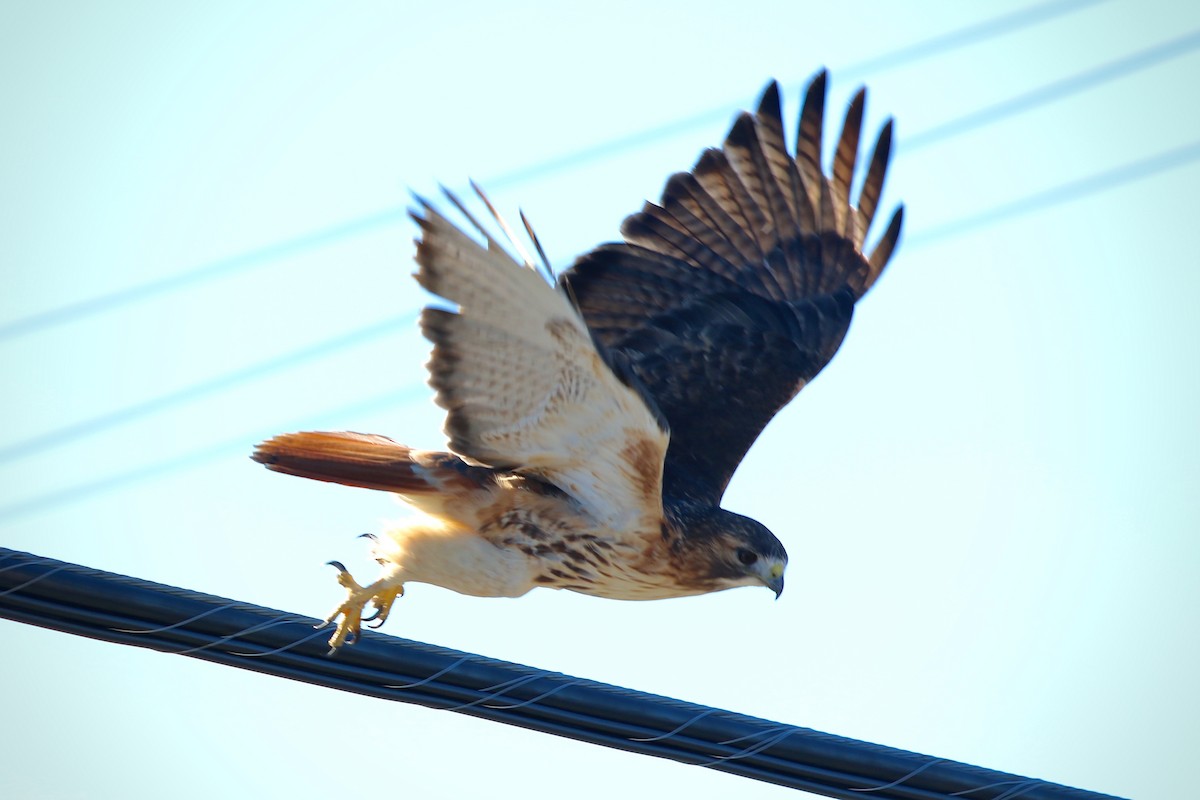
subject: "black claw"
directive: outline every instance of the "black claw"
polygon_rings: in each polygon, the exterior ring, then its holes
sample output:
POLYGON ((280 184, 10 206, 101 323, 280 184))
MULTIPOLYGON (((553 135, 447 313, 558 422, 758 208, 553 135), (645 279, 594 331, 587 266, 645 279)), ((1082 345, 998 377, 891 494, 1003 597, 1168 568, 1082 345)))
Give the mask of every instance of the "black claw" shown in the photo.
POLYGON ((347 568, 340 561, 332 560, 326 563, 327 566, 332 566, 340 572, 344 573, 348 572, 347 568))
POLYGON ((360 534, 357 538, 368 538, 374 541, 379 540, 376 534, 368 532, 369 533, 364 533, 360 534))
MULTIPOLYGON (((375 624, 369 624, 365 627, 372 629, 378 629, 384 624, 385 620, 381 619, 375 624)), ((379 615, 377 614, 369 618, 362 621, 366 622, 369 620, 374 620, 379 615)))
POLYGON ((374 620, 378 618, 380 613, 380 609, 376 608, 373 613, 369 616, 361 617, 361 622, 369 622, 374 620))

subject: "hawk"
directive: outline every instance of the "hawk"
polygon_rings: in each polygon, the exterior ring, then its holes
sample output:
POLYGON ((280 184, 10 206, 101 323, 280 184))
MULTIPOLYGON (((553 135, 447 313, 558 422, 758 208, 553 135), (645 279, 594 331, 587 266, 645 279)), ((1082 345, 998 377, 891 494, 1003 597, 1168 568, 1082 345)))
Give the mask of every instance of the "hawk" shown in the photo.
POLYGON ((777 83, 768 84, 754 113, 741 113, 721 148, 705 150, 691 171, 671 176, 660 199, 624 220, 622 242, 604 244, 581 257, 556 280, 528 223, 526 229, 544 264, 544 277, 480 191, 479 195, 523 259, 519 262, 448 192, 482 243, 418 197, 417 282, 455 308, 425 307, 419 325, 433 346, 428 368, 437 403, 445 409, 450 452, 417 451, 382 436, 347 432, 305 432, 278 436, 259 444, 252 457, 276 472, 395 493, 416 512, 410 520, 372 540, 382 575, 363 586, 335 561, 347 598, 324 622, 337 621, 332 650, 357 638, 364 620, 382 625, 407 582, 425 582, 477 597, 516 597, 540 585, 626 601, 679 597, 751 585, 782 593, 787 556, 782 543, 762 523, 719 507, 730 477, 762 429, 834 356, 847 331, 855 305, 884 270, 901 233, 902 206, 868 256, 864 243, 884 186, 893 126, 888 119, 878 137, 856 199, 850 199, 866 92, 860 89, 849 105, 828 176, 821 167, 826 72, 809 82, 793 153, 786 146, 777 83))

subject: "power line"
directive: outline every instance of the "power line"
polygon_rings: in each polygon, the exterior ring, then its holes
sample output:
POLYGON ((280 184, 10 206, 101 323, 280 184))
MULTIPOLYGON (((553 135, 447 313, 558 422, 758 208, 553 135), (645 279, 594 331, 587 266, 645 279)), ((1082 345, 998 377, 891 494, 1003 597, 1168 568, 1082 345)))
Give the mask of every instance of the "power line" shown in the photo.
POLYGON ((340 223, 237 255, 215 261, 194 269, 165 278, 151 281, 31 315, 0 325, 0 341, 116 309, 133 303, 192 286, 217 278, 227 276, 283 258, 394 224, 406 216, 405 208, 391 208, 340 223))
MULTIPOLYGON (((1136 71, 1200 49, 1200 29, 1068 78, 1047 84, 1012 98, 963 115, 902 139, 898 157, 932 143, 952 137, 1124 76, 1136 71)), ((306 351, 285 354, 262 362, 253 367, 216 377, 166 396, 137 403, 106 414, 31 437, 0 449, 0 463, 34 453, 72 440, 80 436, 92 435, 149 414, 165 410, 241 383, 251 381, 302 362, 331 353, 356 342, 333 340, 326 345, 318 344, 306 351)), ((918 242, 944 235, 934 231, 917 237, 918 242)), ((376 326, 370 326, 362 332, 363 340, 374 337, 368 332, 376 326)), ((908 247, 912 247, 913 237, 908 237, 908 247)), ((332 230, 347 229, 341 226, 332 230)))
POLYGON ((1033 5, 909 45, 840 70, 844 76, 857 81, 869 74, 883 71, 986 41, 1042 23, 1050 21, 1061 16, 1098 5, 1107 0, 1064 0, 1060 2, 1048 2, 1033 5))
POLYGON ((57 509, 94 496, 111 492, 148 480, 195 468, 218 459, 237 456, 248 457, 252 444, 277 433, 280 428, 296 430, 339 424, 348 417, 376 412, 401 405, 417 398, 426 388, 422 385, 411 385, 402 389, 388 392, 363 401, 359 401, 294 421, 290 424, 241 436, 121 472, 99 476, 94 479, 40 494, 0 507, 0 523, 53 509, 57 509))
MULTIPOLYGON (((215 261, 169 277, 147 282, 23 317, 0 325, 0 341, 78 320, 185 288, 261 266, 274 260, 392 225, 406 217, 405 207, 392 207, 237 255, 215 261)), ((1050 0, 954 30, 839 70, 839 74, 854 77, 891 68, 1027 28, 1067 14, 1101 4, 1108 0, 1050 0)), ((735 102, 675 122, 553 158, 480 182, 494 191, 507 188, 708 124, 725 119, 735 102)))
MULTIPOLYGON (((358 331, 207 380, 181 390, 34 436, 0 449, 0 462, 11 460, 142 418, 360 343, 408 323, 409 317, 376 323, 358 331)), ((946 223, 908 237, 906 248, 918 248, 988 223, 1029 212, 1186 163, 1197 156, 1192 145, 1053 188, 965 218, 946 223)), ((932 138, 946 138, 982 124, 984 117, 990 122, 1074 91, 1078 91, 1200 47, 1200 32, 1193 32, 1081 74, 1048 85, 986 109, 973 112, 905 140, 908 150, 912 141, 927 142, 932 138)), ((0 508, 0 519, 23 515, 41 508, 54 499, 66 500, 85 497, 143 479, 154 466, 122 474, 111 480, 95 481, 0 508)), ((187 457, 170 461, 170 471, 195 463, 201 463, 225 451, 221 448, 206 448, 198 459, 187 457)), ((343 225, 322 232, 317 236, 326 237, 353 226, 343 225)))
POLYGON ((959 117, 911 136, 901 138, 899 152, 909 152, 1038 107, 1182 56, 1200 49, 1200 28, 1181 36, 1040 87, 959 117))
POLYGON ((955 236, 1008 219, 1066 203, 1148 177, 1167 170, 1181 167, 1200 158, 1200 139, 1189 144, 1143 159, 1059 185, 989 209, 929 228, 910 237, 905 244, 907 249, 919 248, 943 239, 955 236))
POLYGON ((1012 800, 1115 800, 1110 796, 865 742, 368 631, 334 658, 324 657, 326 632, 313 630, 314 619, 0 548, 0 617, 96 639, 172 653, 367 696, 446 710, 626 751, 659 757, 836 798, 874 797, 883 800, 1012 800))
POLYGON ((36 435, 0 448, 0 464, 31 455, 53 447, 104 431, 146 416, 164 411, 275 373, 371 341, 387 334, 409 330, 417 315, 409 313, 371 324, 355 330, 191 385, 184 388, 36 435))
MULTIPOLYGON (((840 80, 860 80, 869 75, 928 58, 1047 21, 1067 13, 1093 6, 1108 0, 1065 0, 1035 5, 924 40, 850 66, 830 70, 840 80)), ((717 124, 728 119, 732 109, 741 108, 742 102, 735 101, 660 126, 567 153, 531 166, 500 174, 480 183, 495 192, 509 189, 513 186, 581 165, 605 159, 618 153, 670 138, 698 127, 717 124)), ((799 88, 804 84, 797 84, 789 88, 799 88)))
MULTIPOLYGON (((1037 192, 978 213, 932 227, 907 238, 904 244, 905 250, 918 249, 941 240, 1014 217, 1070 202, 1200 160, 1200 139, 1187 145, 1037 192)), ((218 457, 229 455, 238 447, 245 451, 247 442, 257 441, 278 431, 270 431, 265 434, 243 436, 222 445, 203 449, 166 461, 134 469, 127 472, 44 494, 0 508, 0 522, 44 511, 167 473, 197 466, 218 457)), ((399 402, 396 398, 412 399, 425 388, 420 384, 411 384, 403 390, 357 404, 325 412, 314 418, 280 428, 299 429, 319 424, 313 420, 336 420, 358 413, 380 409, 399 402)))

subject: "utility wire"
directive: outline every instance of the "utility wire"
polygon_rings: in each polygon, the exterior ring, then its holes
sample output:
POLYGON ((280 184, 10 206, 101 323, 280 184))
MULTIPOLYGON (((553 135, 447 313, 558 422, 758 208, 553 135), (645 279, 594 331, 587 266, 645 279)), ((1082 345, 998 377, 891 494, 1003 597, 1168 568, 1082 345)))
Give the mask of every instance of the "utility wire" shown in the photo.
POLYGON ((1182 167, 1200 158, 1200 139, 1159 154, 1059 185, 983 211, 931 227, 908 238, 906 249, 917 249, 936 242, 1009 219, 1060 205, 1173 169, 1182 167))
POLYGON ((395 408, 416 399, 426 391, 424 385, 411 385, 404 388, 352 403, 279 426, 230 439, 120 472, 100 475, 93 479, 43 493, 0 507, 0 524, 22 517, 66 506, 94 496, 114 491, 141 482, 198 467, 216 460, 240 455, 247 458, 252 445, 284 430, 302 430, 342 424, 348 418, 395 408))
MULTIPOLYGON (((1056 18, 1064 14, 1096 5, 1107 0, 1066 0, 1032 6, 940 35, 849 66, 829 70, 838 80, 857 81, 871 75, 958 49, 1056 18)), ((496 192, 562 171, 609 158, 618 153, 670 138, 695 128, 717 124, 728 119, 731 111, 742 107, 744 101, 729 103, 653 128, 567 153, 531 166, 500 174, 479 183, 496 192)), ((803 84, 796 84, 792 89, 800 88, 803 84)))
MULTIPOLYGON (((0 448, 0 463, 26 456, 156 413, 196 400, 213 393, 255 380, 367 340, 385 332, 390 323, 383 322, 312 347, 268 359, 252 367, 215 377, 173 393, 141 402, 37 435, 0 448)), ((1017 96, 969 113, 901 139, 896 158, 932 143, 956 136, 1132 73, 1200 49, 1200 29, 1172 40, 1104 64, 1074 76, 1047 84, 1017 96)), ((922 241, 938 237, 937 231, 916 237, 918 247, 922 241)), ((907 237, 906 249, 913 246, 914 237, 907 237)))
POLYGON ((392 208, 342 222, 300 236, 261 247, 241 254, 218 260, 185 272, 122 289, 31 315, 0 325, 0 341, 71 322, 215 279, 232 275, 267 263, 395 224, 405 217, 407 212, 405 208, 392 208))
POLYGON ((1052 102, 1058 101, 1070 96, 1193 52, 1200 48, 1200 28, 1181 36, 1118 59, 1106 62, 1090 69, 1053 82, 922 131, 914 135, 901 138, 899 152, 910 152, 1052 102))
MULTIPOLYGON (((390 226, 402 220, 407 213, 404 207, 394 207, 203 265, 184 272, 33 314, 0 325, 0 341, 71 322, 202 283, 259 267, 281 258, 390 226)), ((909 63, 1037 25, 1055 18, 1101 4, 1108 0, 1052 0, 1014 11, 925 40, 839 70, 839 75, 859 76, 909 63)), ((680 133, 693 128, 725 119, 736 104, 730 104, 655 128, 560 156, 480 182, 494 190, 507 188, 680 133)))
POLYGON ((104 431, 146 416, 168 410, 273 374, 374 340, 388 334, 410 330, 417 314, 410 313, 397 317, 392 317, 335 337, 220 375, 193 384, 184 388, 61 427, 0 447, 0 464, 27 456, 104 431))
POLYGON ((839 70, 839 74, 846 78, 858 80, 870 74, 881 72, 997 38, 1044 22, 1048 22, 1061 16, 1098 5, 1107 0, 1064 0, 1060 2, 1047 2, 1033 5, 909 45, 839 70))
MULTIPOLYGON (((1182 167, 1200 158, 1200 139, 1191 143, 1159 154, 1037 192, 987 210, 929 228, 906 238, 904 245, 906 251, 928 246, 941 240, 1012 218, 1070 202, 1172 169, 1182 167)), ((237 447, 244 449, 247 442, 261 440, 265 435, 241 436, 222 445, 206 448, 172 459, 40 495, 0 507, 0 523, 16 518, 38 513, 167 473, 189 468, 229 454, 237 447)), ((403 390, 351 406, 323 413, 316 418, 333 420, 385 407, 389 402, 412 401, 423 389, 423 385, 413 384, 403 390)), ((310 420, 280 428, 300 429, 317 424, 310 420)))
POLYGON ((631 752, 660 757, 835 798, 894 800, 1011 800, 1115 800, 1110 796, 860 741, 368 631, 332 658, 325 656, 327 632, 313 630, 314 619, 0 548, 0 617, 96 639, 181 655, 368 696, 446 710, 631 752))

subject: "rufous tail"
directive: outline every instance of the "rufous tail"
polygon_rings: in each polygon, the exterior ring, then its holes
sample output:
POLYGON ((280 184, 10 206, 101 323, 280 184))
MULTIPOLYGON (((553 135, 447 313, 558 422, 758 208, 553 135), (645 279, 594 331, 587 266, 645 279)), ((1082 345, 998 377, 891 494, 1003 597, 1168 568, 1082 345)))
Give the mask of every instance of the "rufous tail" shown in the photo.
POLYGON ((258 445, 251 457, 271 470, 312 479, 377 490, 404 493, 419 493, 436 491, 427 480, 428 470, 414 460, 415 451, 384 436, 346 432, 302 432, 276 436, 258 445))

